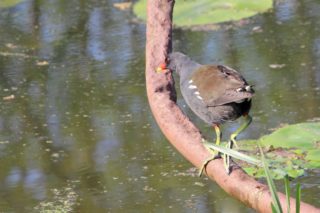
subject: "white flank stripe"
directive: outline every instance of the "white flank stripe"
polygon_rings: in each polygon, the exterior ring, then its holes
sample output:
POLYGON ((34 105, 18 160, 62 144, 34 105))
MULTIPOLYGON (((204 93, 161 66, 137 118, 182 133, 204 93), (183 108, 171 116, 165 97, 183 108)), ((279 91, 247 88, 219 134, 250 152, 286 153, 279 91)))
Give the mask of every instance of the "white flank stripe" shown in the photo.
POLYGON ((204 99, 200 96, 197 96, 198 99, 202 100, 204 99))
POLYGON ((193 93, 196 95, 199 96, 201 94, 197 91, 193 93))
POLYGON ((196 89, 198 88, 194 85, 189 85, 189 87, 187 88, 192 89, 196 89))

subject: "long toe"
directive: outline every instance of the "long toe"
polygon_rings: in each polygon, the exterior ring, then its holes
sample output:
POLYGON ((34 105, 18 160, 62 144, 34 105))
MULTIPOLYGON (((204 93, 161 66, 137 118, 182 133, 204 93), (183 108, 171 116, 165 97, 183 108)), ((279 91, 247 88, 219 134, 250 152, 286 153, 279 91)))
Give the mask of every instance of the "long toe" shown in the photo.
POLYGON ((214 160, 215 159, 220 158, 220 153, 218 151, 214 150, 213 150, 205 144, 203 144, 212 155, 212 156, 209 157, 202 165, 199 170, 199 172, 198 176, 201 177, 203 173, 206 169, 206 167, 210 161, 214 160))
POLYGON ((202 165, 199 170, 198 176, 201 177, 204 172, 206 171, 206 167, 210 161, 214 160, 214 156, 212 156, 208 158, 202 165))
POLYGON ((217 154, 214 154, 207 159, 202 165, 199 170, 198 176, 201 177, 202 175, 206 170, 206 168, 210 161, 211 162, 213 160, 214 160, 218 158, 220 158, 220 154, 219 153, 215 153, 217 154))
POLYGON ((234 145, 237 149, 238 147, 238 145, 236 139, 236 135, 232 134, 230 138, 229 144, 230 142, 230 144, 228 148, 232 149, 234 145))

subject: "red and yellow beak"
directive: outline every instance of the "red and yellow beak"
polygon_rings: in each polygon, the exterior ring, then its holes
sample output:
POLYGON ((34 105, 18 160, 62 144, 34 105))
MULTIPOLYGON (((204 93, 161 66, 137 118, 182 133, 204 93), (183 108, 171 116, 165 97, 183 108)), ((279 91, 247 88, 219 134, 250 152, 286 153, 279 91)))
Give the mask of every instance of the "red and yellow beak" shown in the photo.
POLYGON ((165 73, 168 69, 166 63, 162 63, 156 68, 156 72, 159 73, 165 73))

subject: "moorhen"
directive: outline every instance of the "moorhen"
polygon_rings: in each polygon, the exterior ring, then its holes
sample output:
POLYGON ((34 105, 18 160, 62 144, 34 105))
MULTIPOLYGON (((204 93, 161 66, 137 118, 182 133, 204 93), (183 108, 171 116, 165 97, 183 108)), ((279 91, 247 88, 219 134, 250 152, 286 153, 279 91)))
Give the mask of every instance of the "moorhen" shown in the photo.
MULTIPOLYGON (((235 120, 241 116, 244 116, 245 121, 235 132, 231 134, 227 147, 232 148, 233 144, 237 145, 236 140, 237 135, 248 127, 252 120, 248 113, 251 107, 251 99, 254 93, 252 86, 248 84, 244 78, 240 73, 233 69, 223 65, 202 65, 194 61, 182 53, 178 52, 174 52, 168 55, 166 64, 164 64, 157 68, 157 72, 168 70, 175 70, 180 77, 180 88, 184 99, 193 112, 204 121, 209 124, 212 125, 216 133, 216 144, 219 145, 221 137, 220 125, 227 121, 231 121, 235 120)), ((231 171, 229 165, 230 157, 228 156, 224 156, 227 172, 229 175, 231 171)), ((215 155, 204 163, 200 171, 200 175, 201 175, 207 164, 216 157, 215 155)))

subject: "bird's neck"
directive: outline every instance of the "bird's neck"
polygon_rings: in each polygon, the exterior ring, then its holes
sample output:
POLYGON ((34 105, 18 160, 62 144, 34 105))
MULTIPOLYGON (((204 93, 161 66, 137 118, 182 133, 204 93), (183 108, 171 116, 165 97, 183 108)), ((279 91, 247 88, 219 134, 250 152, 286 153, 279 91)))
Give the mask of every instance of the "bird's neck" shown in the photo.
POLYGON ((187 56, 180 54, 178 55, 173 55, 173 57, 171 57, 169 68, 176 71, 176 72, 180 77, 180 81, 184 81, 184 80, 188 79, 193 72, 195 70, 201 66, 202 65, 192 60, 187 56))

